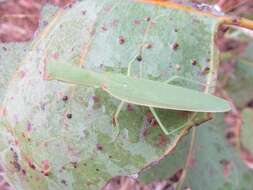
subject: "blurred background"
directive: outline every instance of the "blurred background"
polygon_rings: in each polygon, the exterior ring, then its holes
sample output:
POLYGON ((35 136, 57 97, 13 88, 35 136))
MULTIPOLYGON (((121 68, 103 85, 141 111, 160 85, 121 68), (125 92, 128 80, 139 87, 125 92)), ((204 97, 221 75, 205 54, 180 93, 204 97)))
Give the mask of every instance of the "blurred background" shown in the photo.
MULTIPOLYGON (((253 169, 253 128, 253 121, 251 112, 253 108, 253 54, 253 31, 245 30, 236 30, 236 28, 229 28, 225 26, 221 26, 217 36, 216 43, 222 53, 221 56, 219 79, 216 94, 230 101, 234 109, 222 119, 225 125, 224 134, 224 139, 228 142, 229 146, 234 147, 235 151, 239 152, 240 158, 245 166, 250 169, 253 169), (250 127, 243 129, 246 121, 250 127)), ((40 22, 41 15, 44 6, 51 5, 55 6, 55 10, 71 5, 76 2, 73 0, 0 0, 0 42, 4 51, 9 51, 3 44, 16 43, 30 43, 40 27, 48 25, 47 21, 40 22)), ((184 3, 191 6, 202 7, 197 5, 209 4, 211 9, 217 6, 223 12, 230 15, 247 17, 249 19, 253 19, 253 0, 219 0, 215 1, 207 0, 174 0, 179 3, 184 3)), ((152 190, 150 189, 164 190, 169 189, 168 181, 157 181, 147 186, 140 185, 136 180, 125 177, 115 177, 105 188, 106 190, 121 189, 119 190, 135 189, 152 190)), ((229 160, 222 160, 221 165, 224 170, 224 175, 228 174, 231 166, 229 160)), ((0 190, 6 190, 11 188, 8 185, 0 174, 0 190)), ((178 181, 180 178, 180 170, 168 179, 178 181)), ((4 57, 0 53, 0 63, 4 57)), ((0 172, 3 173, 3 170, 0 166, 0 172)), ((249 190, 253 188, 249 186, 249 190)))

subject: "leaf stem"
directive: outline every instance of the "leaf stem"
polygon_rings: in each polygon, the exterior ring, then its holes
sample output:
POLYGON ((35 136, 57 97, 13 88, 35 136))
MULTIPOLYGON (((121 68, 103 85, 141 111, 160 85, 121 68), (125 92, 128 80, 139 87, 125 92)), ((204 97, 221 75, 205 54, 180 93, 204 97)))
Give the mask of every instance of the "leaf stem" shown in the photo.
POLYGON ((223 24, 231 26, 236 26, 248 29, 253 30, 253 21, 252 21, 248 19, 238 17, 224 16, 222 17, 221 18, 221 24, 223 24))
POLYGON ((192 132, 191 140, 189 149, 185 165, 182 176, 181 177, 176 188, 176 190, 181 190, 185 180, 188 170, 189 167, 192 159, 194 147, 196 140, 196 129, 197 131, 196 127, 193 127, 192 132))
POLYGON ((217 18, 219 21, 220 19, 220 24, 223 24, 233 26, 237 26, 248 29, 253 30, 253 21, 244 18, 236 17, 225 15, 219 14, 215 14, 210 11, 203 11, 193 7, 189 5, 181 4, 170 1, 158 0, 136 0, 137 2, 153 4, 164 7, 172 9, 180 10, 192 13, 197 14, 204 16, 207 16, 217 18))

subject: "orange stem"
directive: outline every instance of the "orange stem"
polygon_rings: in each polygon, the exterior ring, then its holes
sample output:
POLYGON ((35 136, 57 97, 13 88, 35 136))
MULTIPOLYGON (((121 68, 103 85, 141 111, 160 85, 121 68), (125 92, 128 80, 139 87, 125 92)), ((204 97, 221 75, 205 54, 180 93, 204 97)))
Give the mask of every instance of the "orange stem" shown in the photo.
POLYGON ((212 14, 211 12, 203 11, 197 9, 193 7, 182 4, 176 3, 171 1, 159 0, 135 0, 138 2, 144 3, 153 4, 167 8, 180 10, 205 16, 213 17, 219 19, 221 24, 229 25, 233 26, 237 26, 253 30, 253 21, 244 18, 229 16, 227 15, 223 16, 212 14))

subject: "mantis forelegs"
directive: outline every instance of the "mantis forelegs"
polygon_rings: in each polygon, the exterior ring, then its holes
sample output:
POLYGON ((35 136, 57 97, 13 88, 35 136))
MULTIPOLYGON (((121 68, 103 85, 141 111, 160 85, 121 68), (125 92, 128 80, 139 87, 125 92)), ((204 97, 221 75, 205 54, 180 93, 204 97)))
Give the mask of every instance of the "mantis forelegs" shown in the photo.
MULTIPOLYGON (((117 108, 117 109, 113 117, 113 124, 117 126, 118 126, 118 117, 121 110, 124 104, 124 101, 121 101, 117 108)), ((132 64, 136 59, 139 55, 137 55, 133 58, 135 59, 130 60, 128 64, 127 76, 130 76, 131 74, 131 68, 132 64)))

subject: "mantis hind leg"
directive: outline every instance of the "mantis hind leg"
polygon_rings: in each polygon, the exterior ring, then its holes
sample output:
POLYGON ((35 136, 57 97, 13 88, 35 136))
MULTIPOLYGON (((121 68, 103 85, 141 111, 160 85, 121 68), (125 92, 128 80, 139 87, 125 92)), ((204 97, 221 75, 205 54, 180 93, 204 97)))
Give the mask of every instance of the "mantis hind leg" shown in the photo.
MULTIPOLYGON (((178 129, 172 131, 170 132, 167 131, 167 130, 161 121, 158 115, 153 107, 149 107, 150 110, 154 117, 158 123, 159 126, 164 133, 166 135, 170 135, 177 131, 178 130, 180 130, 182 127, 178 129)), ((180 79, 185 81, 194 83, 204 85, 203 83, 194 81, 194 80, 187 79, 187 78, 176 75, 172 77, 165 81, 165 83, 169 83, 178 79, 180 79)))
POLYGON ((155 110, 153 107, 149 107, 150 110, 153 115, 158 123, 158 124, 161 129, 165 134, 165 135, 169 135, 169 133, 162 123, 155 110))
POLYGON ((113 117, 113 124, 116 126, 118 126, 118 118, 120 111, 121 111, 124 104, 124 103, 125 102, 121 101, 117 108, 117 109, 113 117))

